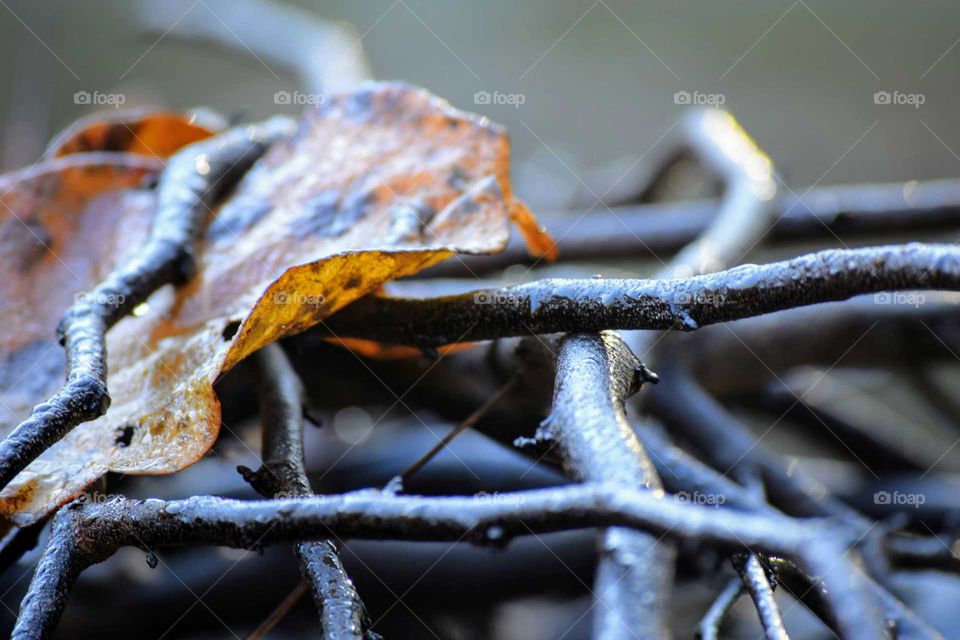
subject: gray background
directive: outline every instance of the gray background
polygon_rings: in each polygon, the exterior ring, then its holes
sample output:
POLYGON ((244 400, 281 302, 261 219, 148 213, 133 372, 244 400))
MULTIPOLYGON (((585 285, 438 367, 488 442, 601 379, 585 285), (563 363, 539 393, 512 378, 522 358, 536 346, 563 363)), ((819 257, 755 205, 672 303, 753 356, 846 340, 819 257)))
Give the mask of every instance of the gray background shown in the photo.
MULTIPOLYGON (((960 52, 960 6, 952 2, 829 2, 821 0, 726 2, 629 2, 621 0, 425 1, 303 2, 295 4, 316 15, 349 22, 358 30, 375 78, 408 80, 431 89, 461 107, 479 111, 509 127, 515 147, 515 175, 520 193, 535 206, 566 205, 581 179, 602 192, 626 165, 649 149, 681 114, 672 94, 681 90, 723 94, 729 108, 773 158, 784 182, 792 186, 953 176, 960 172, 960 130, 955 113, 960 52), (873 93, 880 90, 922 93, 926 103, 919 107, 874 104, 873 93), (523 106, 473 105, 473 93, 482 90, 523 94, 523 106)), ((2 135, 0 162, 6 170, 33 162, 51 134, 91 108, 72 102, 76 90, 124 93, 128 106, 145 103, 177 107, 208 105, 228 112, 243 107, 252 116, 297 109, 273 104, 274 91, 298 89, 297 77, 283 65, 262 63, 245 50, 246 31, 264 28, 256 24, 220 33, 229 48, 177 38, 177 26, 162 38, 139 27, 138 12, 150 5, 176 18, 196 13, 226 16, 233 10, 230 1, 160 1, 147 4, 100 0, 80 2, 3 0, 0 10, 0 131, 2 135)))

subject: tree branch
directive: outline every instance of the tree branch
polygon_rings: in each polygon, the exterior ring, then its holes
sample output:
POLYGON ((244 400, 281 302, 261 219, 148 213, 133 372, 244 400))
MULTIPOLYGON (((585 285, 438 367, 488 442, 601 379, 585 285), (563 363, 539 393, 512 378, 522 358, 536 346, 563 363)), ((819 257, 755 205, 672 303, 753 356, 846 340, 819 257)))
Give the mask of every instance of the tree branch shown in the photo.
POLYGON ((766 636, 767 640, 789 640, 779 609, 774 598, 773 589, 768 574, 759 557, 755 554, 750 554, 746 556, 735 556, 734 563, 748 592, 753 600, 766 636))
POLYGON ((676 329, 690 331, 709 325, 817 303, 844 300, 860 294, 909 289, 960 290, 960 249, 952 245, 911 244, 848 250, 828 250, 768 265, 749 265, 691 278, 661 280, 633 279, 543 280, 521 285, 429 299, 366 297, 352 304, 320 325, 320 333, 415 345, 443 345, 460 339, 466 341, 545 333, 600 331, 606 329, 676 329))
MULTIPOLYGON (((644 383, 657 378, 645 368, 616 333, 595 335, 569 335, 559 343, 553 406, 550 414, 537 431, 537 439, 545 447, 556 448, 567 473, 583 483, 615 483, 624 487, 645 489, 662 496, 662 486, 654 468, 626 419, 624 401, 644 383)), ((595 638, 616 638, 634 635, 639 638, 661 638, 668 635, 668 614, 673 575, 673 552, 666 551, 656 537, 620 529, 609 529, 603 533, 599 545, 601 556, 594 589, 598 602, 598 614, 594 621, 595 638), (635 600, 638 593, 646 594, 643 606, 635 600)))
POLYGON ((342 539, 395 539, 429 541, 469 541, 480 544, 504 544, 513 537, 588 527, 625 527, 676 540, 690 540, 726 551, 751 550, 794 557, 811 573, 831 584, 846 614, 858 620, 857 628, 849 630, 849 639, 877 639, 860 602, 859 584, 844 554, 855 533, 830 521, 800 520, 728 511, 663 500, 648 492, 603 484, 584 484, 560 488, 501 494, 494 500, 471 497, 398 496, 370 489, 343 495, 269 501, 242 501, 210 497, 196 497, 178 501, 113 499, 98 503, 73 502, 56 515, 53 532, 23 602, 13 638, 47 637, 55 627, 76 577, 86 568, 111 556, 119 547, 132 546, 144 549, 189 545, 219 545, 243 548, 333 535, 342 539))
MULTIPOLYGON (((844 238, 881 234, 891 236, 960 228, 960 180, 950 179, 921 182, 832 186, 795 190, 806 195, 784 194, 774 200, 772 221, 764 242, 780 245, 813 239, 833 240, 842 233, 844 238)), ((568 261, 610 258, 650 259, 674 252, 696 239, 708 227, 722 205, 716 201, 698 200, 598 208, 585 214, 581 211, 541 212, 536 217, 555 241, 560 260, 568 261)), ((528 264, 534 261, 520 237, 513 237, 504 252, 490 256, 468 256, 443 262, 421 273, 417 277, 473 277, 518 264, 528 264)))
MULTIPOLYGON (((302 393, 300 380, 279 344, 271 344, 258 351, 255 357, 259 368, 263 465, 255 472, 241 465, 238 470, 257 491, 268 498, 298 498, 312 495, 305 467, 303 446, 302 393)), ((380 636, 365 636, 369 621, 362 601, 342 565, 337 546, 332 539, 297 543, 295 551, 301 571, 320 614, 321 630, 325 640, 346 640, 380 636)))

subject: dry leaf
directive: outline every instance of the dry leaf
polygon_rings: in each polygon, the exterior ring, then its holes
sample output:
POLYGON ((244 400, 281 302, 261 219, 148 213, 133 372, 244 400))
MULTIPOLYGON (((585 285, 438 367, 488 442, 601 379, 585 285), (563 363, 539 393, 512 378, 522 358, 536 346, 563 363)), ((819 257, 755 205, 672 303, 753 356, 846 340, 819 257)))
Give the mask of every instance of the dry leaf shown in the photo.
POLYGON ((223 127, 223 123, 215 117, 201 114, 183 115, 174 113, 148 112, 137 110, 105 114, 97 113, 77 121, 56 136, 44 152, 44 159, 59 157, 71 154, 97 151, 116 152, 127 152, 165 159, 184 146, 208 137, 223 127))
MULTIPOLYGON (((220 406, 211 386, 220 374, 266 343, 307 328, 390 279, 408 275, 457 254, 501 251, 508 238, 510 213, 519 210, 509 186, 509 145, 505 133, 486 119, 460 112, 424 91, 399 84, 371 84, 351 94, 335 96, 307 112, 296 138, 271 148, 215 214, 202 244, 199 275, 183 288, 164 287, 108 333, 110 408, 106 416, 77 428, 22 472, 0 495, 0 510, 21 525, 35 520, 109 470, 131 474, 172 472, 194 463, 212 447, 220 427, 220 406)), ((113 265, 145 242, 152 211, 153 193, 119 180, 116 190, 80 197, 53 188, 37 191, 35 181, 23 181, 3 199, 19 218, 57 227, 36 230, 50 234, 52 251, 5 243, 15 282, 5 284, 0 314, 10 327, 30 316, 42 331, 26 340, 16 336, 2 350, 4 402, 17 393, 15 417, 4 416, 7 431, 62 382, 63 354, 51 339, 57 320, 76 292, 91 286, 113 265), (18 377, 36 361, 27 381, 18 377), (46 290, 54 298, 39 304, 46 290)), ((0 208, 0 230, 24 237, 11 213, 0 208)), ((58 172, 51 168, 46 176, 55 186, 58 172)))

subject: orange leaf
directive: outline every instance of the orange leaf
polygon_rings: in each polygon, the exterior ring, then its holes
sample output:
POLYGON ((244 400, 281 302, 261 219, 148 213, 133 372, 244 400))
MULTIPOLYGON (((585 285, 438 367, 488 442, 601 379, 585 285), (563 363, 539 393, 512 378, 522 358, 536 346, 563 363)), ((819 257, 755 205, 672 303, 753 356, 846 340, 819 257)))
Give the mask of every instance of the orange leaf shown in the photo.
POLYGON ((158 113, 138 111, 122 111, 117 113, 104 114, 100 113, 78 120, 55 137, 44 154, 44 158, 53 158, 75 153, 99 151, 118 152, 128 152, 165 159, 184 146, 208 137, 224 125, 212 117, 188 116, 172 113, 158 113))
MULTIPOLYGON (((108 333, 109 386, 113 403, 105 416, 78 427, 33 463, 0 494, 0 510, 19 524, 30 523, 72 497, 107 470, 125 473, 170 473, 193 463, 210 449, 220 429, 220 406, 211 386, 219 375, 265 344, 309 327, 391 279, 406 276, 458 253, 486 253, 502 250, 508 238, 510 212, 516 207, 509 186, 509 146, 505 132, 485 119, 458 111, 424 91, 399 84, 370 84, 353 93, 333 97, 307 113, 295 138, 274 146, 245 177, 211 220, 203 241, 198 275, 183 288, 164 287, 108 333)), ((85 193, 62 188, 63 168, 48 163, 39 179, 21 180, 1 201, 0 234, 9 281, 0 287, 0 321, 19 330, 6 337, 0 355, 1 400, 14 410, 3 420, 6 431, 61 383, 64 355, 53 339, 54 327, 75 293, 89 288, 146 241, 155 195, 114 166, 106 172, 116 177, 85 193), (30 224, 35 235, 50 242, 25 242, 30 224)))

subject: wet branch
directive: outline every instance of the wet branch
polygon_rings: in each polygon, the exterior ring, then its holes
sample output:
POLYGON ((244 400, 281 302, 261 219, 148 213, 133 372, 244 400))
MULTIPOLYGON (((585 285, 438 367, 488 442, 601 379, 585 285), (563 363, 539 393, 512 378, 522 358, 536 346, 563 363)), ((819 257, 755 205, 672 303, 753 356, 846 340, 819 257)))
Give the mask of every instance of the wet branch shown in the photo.
MULTIPOLYGON (((780 513, 776 507, 802 517, 831 517, 847 523, 861 532, 867 532, 872 525, 865 517, 826 493, 818 483, 795 471, 791 472, 772 455, 756 445, 755 438, 717 402, 706 393, 686 371, 670 366, 662 371, 664 381, 648 398, 647 408, 673 432, 687 439, 712 465, 733 477, 752 478, 757 474, 764 483, 764 489, 773 504, 750 508, 755 513, 780 513)), ((823 583, 794 568, 777 563, 778 575, 790 584, 789 591, 842 638, 844 625, 855 624, 854 620, 843 621, 843 609, 831 603, 830 589, 823 583)), ((867 575, 860 573, 859 578, 883 612, 883 620, 902 629, 905 637, 934 639, 940 636, 886 589, 867 575)), ((745 487, 718 480, 709 470, 699 470, 696 476, 707 493, 724 496, 733 506, 748 505, 751 494, 745 487)), ((669 451, 666 444, 655 438, 644 438, 647 443, 658 443, 653 451, 669 451)), ((672 465, 683 474, 682 465, 672 465)))
POLYGON ((638 279, 549 279, 516 286, 428 299, 367 297, 345 308, 316 330, 321 333, 414 345, 441 345, 457 340, 480 340, 540 333, 591 332, 607 329, 676 329, 689 331, 708 325, 824 302, 844 300, 862 294, 896 290, 960 290, 960 249, 952 245, 909 244, 850 250, 827 250, 768 265, 745 265, 724 271, 689 278, 658 280, 638 279))
MULTIPOLYGON (((550 414, 537 431, 536 437, 542 447, 557 450, 567 473, 579 481, 589 483, 612 483, 629 488, 642 488, 656 495, 664 495, 660 479, 626 418, 624 403, 644 382, 656 381, 656 376, 646 369, 616 333, 568 335, 559 344, 553 405, 550 414)), ((655 536, 619 529, 607 529, 598 544, 601 555, 593 588, 599 603, 594 623, 595 638, 614 638, 634 636, 640 638, 659 638, 668 635, 668 616, 673 577, 673 551, 666 551, 655 536), (644 594, 644 607, 637 600, 637 594, 644 594)))
MULTIPOLYGON (((271 344, 256 353, 260 376, 260 396, 263 443, 262 449, 263 465, 255 472, 244 466, 237 467, 243 476, 262 496, 269 498, 288 497, 298 498, 312 495, 304 462, 303 439, 302 392, 300 380, 279 344, 271 344)), ((295 551, 301 571, 319 612, 323 639, 332 640, 379 638, 375 634, 365 635, 369 620, 362 602, 352 582, 343 568, 336 543, 329 539, 297 543, 295 551)))
MULTIPOLYGON (((832 186, 795 190, 805 194, 802 198, 792 193, 779 196, 772 203, 773 219, 763 242, 780 245, 813 239, 834 241, 839 237, 884 235, 890 237, 960 228, 960 180, 948 179, 921 182, 832 186)), ((619 206, 588 211, 538 212, 537 219, 556 241, 560 260, 594 260, 601 258, 653 259, 676 251, 702 234, 716 216, 721 203, 704 200, 619 206)), ((422 275, 432 277, 465 277, 485 274, 515 264, 529 263, 533 260, 520 238, 513 238, 504 253, 488 256, 465 256, 458 260, 449 260, 428 269, 422 275)))
POLYGON ((56 394, 33 409, 31 416, 17 426, 0 444, 0 490, 33 460, 78 425, 102 416, 111 404, 107 386, 106 331, 164 284, 182 285, 193 277, 197 264, 197 244, 210 207, 249 167, 275 139, 291 133, 293 124, 289 119, 277 118, 258 125, 240 127, 186 147, 170 158, 158 184, 157 209, 148 241, 136 257, 116 270, 89 292, 78 295, 61 320, 58 333, 67 353, 66 383, 56 394))
POLYGON ((458 541, 502 545, 513 537, 588 527, 625 527, 676 540, 690 540, 726 551, 752 550, 791 557, 835 589, 832 595, 843 605, 845 613, 859 620, 858 629, 849 629, 849 639, 880 638, 867 623, 856 573, 844 556, 846 546, 853 542, 851 530, 823 520, 799 521, 781 517, 732 512, 663 500, 650 493, 611 485, 590 483, 559 488, 502 494, 497 501, 463 497, 398 496, 370 489, 342 495, 267 501, 242 501, 210 497, 196 497, 178 501, 114 499, 99 503, 74 502, 55 516, 52 534, 24 599, 13 638, 47 637, 54 630, 76 578, 85 568, 104 560, 126 545, 146 549, 190 545, 217 545, 248 549, 264 545, 332 536, 342 539, 387 539, 433 541, 458 541))
POLYGON ((788 640, 788 636, 777 604, 774 598, 773 589, 770 578, 760 558, 755 554, 750 554, 744 557, 739 556, 735 557, 734 563, 748 592, 751 596, 768 640, 788 640))

